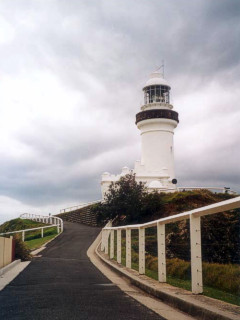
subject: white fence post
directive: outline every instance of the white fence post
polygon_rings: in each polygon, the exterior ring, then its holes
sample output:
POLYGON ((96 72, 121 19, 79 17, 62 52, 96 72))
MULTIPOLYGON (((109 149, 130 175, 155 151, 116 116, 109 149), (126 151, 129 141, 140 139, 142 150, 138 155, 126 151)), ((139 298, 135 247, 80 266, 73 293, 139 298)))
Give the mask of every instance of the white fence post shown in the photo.
POLYGON ((25 231, 22 231, 22 240, 24 243, 25 239, 25 231))
POLYGON ((57 220, 57 233, 59 233, 60 232, 59 227, 60 227, 59 224, 59 220, 57 220))
POLYGON ((145 274, 145 229, 143 228, 139 228, 139 274, 145 274))
POLYGON ((158 222, 157 225, 157 235, 158 253, 158 278, 159 282, 166 282, 166 255, 165 236, 165 224, 162 224, 158 222))
POLYGON ((131 229, 126 229, 126 266, 127 268, 131 268, 131 229))
POLYGON ((105 250, 104 249, 104 236, 105 230, 102 229, 101 238, 101 251, 105 250))
POLYGON ((43 227, 41 230, 41 236, 43 239, 43 227))
POLYGON ((198 294, 203 292, 202 270, 202 266, 201 239, 201 221, 200 217, 197 217, 191 214, 190 219, 190 229, 191 251, 191 275, 192 287, 192 291, 194 294, 198 294))
POLYGON ((121 229, 117 229, 117 261, 120 265, 121 263, 121 229))
POLYGON ((110 259, 113 259, 114 257, 114 230, 111 230, 110 235, 110 259))
POLYGON ((104 240, 105 246, 104 244, 105 248, 105 254, 108 254, 109 244, 109 232, 107 229, 105 232, 105 242, 104 240))

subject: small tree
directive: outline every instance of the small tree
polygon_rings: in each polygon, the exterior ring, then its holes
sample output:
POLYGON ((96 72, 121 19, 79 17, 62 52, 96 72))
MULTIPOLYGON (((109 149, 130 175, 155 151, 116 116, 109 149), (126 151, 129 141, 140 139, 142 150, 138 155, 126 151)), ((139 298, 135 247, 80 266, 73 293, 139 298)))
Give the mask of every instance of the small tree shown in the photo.
POLYGON ((95 205, 92 209, 98 216, 98 222, 102 224, 111 219, 118 217, 125 216, 125 223, 137 222, 139 216, 142 213, 143 201, 146 192, 143 182, 136 183, 135 174, 129 174, 120 178, 120 180, 114 183, 112 182, 110 185, 108 192, 105 196, 105 202, 100 204, 95 205))
POLYGON ((100 204, 95 205, 91 210, 97 215, 99 224, 104 224, 110 219, 112 219, 118 216, 119 218, 119 222, 121 221, 121 217, 124 217, 124 223, 137 223, 144 220, 148 216, 158 211, 162 208, 162 203, 160 194, 156 193, 148 194, 145 187, 142 182, 137 182, 135 178, 135 174, 128 174, 127 176, 121 177, 119 181, 110 184, 108 192, 105 197, 105 202, 100 204))

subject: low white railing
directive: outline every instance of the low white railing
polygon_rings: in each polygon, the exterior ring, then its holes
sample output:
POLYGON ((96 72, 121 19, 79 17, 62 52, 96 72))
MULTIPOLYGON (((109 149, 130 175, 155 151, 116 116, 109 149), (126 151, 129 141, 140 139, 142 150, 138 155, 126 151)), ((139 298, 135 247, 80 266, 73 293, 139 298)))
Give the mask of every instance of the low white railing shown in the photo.
MULTIPOLYGON (((56 226, 57 226, 57 229, 58 233, 63 231, 63 221, 61 218, 54 216, 49 216, 39 215, 28 213, 23 213, 25 214, 21 214, 20 217, 22 219, 27 219, 43 223, 49 224, 52 225, 47 227, 56 226)), ((40 226, 39 228, 41 228, 40 226)))
POLYGON ((43 239, 44 235, 44 229, 55 227, 57 228, 57 233, 59 233, 63 231, 63 220, 60 218, 53 216, 48 216, 38 215, 27 213, 23 213, 25 214, 21 214, 20 217, 22 219, 27 219, 43 223, 49 224, 51 225, 27 229, 21 230, 13 231, 2 233, 0 235, 6 235, 10 234, 21 233, 22 235, 22 241, 25 241, 25 236, 26 232, 32 231, 41 230, 41 236, 43 239))
MULTIPOLYGON (((20 233, 22 234, 22 241, 25 241, 25 233, 31 231, 41 230, 41 235, 42 239, 44 235, 43 229, 54 227, 57 227, 57 225, 49 225, 51 226, 39 227, 33 228, 21 230, 13 231, 2 233, 1 232, 0 236, 3 235, 13 234, 20 233)), ((58 232, 59 234, 59 231, 58 232)))
POLYGON ((101 250, 108 254, 109 254, 108 241, 110 234, 110 259, 113 259, 114 255, 114 231, 117 230, 117 262, 121 264, 121 231, 126 230, 126 267, 131 269, 131 230, 139 230, 139 274, 145 274, 145 229, 151 227, 157 227, 158 264, 158 276, 159 282, 166 282, 166 254, 165 231, 165 225, 171 223, 187 219, 190 219, 190 235, 191 257, 191 273, 192 291, 195 295, 203 292, 202 267, 201 230, 201 216, 216 214, 225 211, 240 208, 240 197, 236 197, 236 198, 224 201, 186 212, 142 224, 130 225, 115 227, 111 227, 109 224, 102 229, 102 237, 101 250))
POLYGON ((232 190, 229 189, 231 188, 221 187, 178 187, 177 190, 179 191, 183 191, 200 190, 204 190, 202 189, 208 190, 214 192, 214 191, 224 193, 232 194, 236 194, 238 193, 232 190))
POLYGON ((97 200, 95 201, 86 203, 82 203, 82 204, 66 208, 60 210, 60 213, 64 213, 72 211, 86 207, 90 205, 102 202, 102 200, 97 200))

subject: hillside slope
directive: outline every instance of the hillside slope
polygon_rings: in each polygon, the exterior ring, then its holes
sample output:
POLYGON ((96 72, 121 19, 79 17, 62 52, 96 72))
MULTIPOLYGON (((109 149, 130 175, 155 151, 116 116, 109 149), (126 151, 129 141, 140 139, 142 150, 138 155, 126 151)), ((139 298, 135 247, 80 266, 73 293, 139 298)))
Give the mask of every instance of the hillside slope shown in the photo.
POLYGON ((17 219, 13 219, 6 222, 1 225, 0 226, 0 233, 15 231, 20 230, 28 229, 42 226, 46 226, 47 225, 39 222, 26 219, 15 218, 17 219))

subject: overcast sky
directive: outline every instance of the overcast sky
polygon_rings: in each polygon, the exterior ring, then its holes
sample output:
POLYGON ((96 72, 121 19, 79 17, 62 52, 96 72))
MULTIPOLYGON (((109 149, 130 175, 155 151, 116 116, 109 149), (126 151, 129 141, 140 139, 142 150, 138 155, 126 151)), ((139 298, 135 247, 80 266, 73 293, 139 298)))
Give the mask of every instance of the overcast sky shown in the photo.
POLYGON ((140 159, 140 136, 135 124, 135 115, 140 109, 143 98, 142 88, 150 73, 161 65, 161 60, 165 59, 165 76, 172 88, 171 97, 175 110, 179 113, 180 123, 175 132, 175 156, 176 176, 179 186, 227 186, 240 192, 240 149, 239 145, 240 131, 240 0, 234 0, 104 0, 4 0, 0 4, 0 192, 0 222, 16 216, 23 212, 42 213, 57 213, 61 208, 100 198, 100 181, 102 172, 118 173, 125 164, 132 169, 135 160, 140 159))

